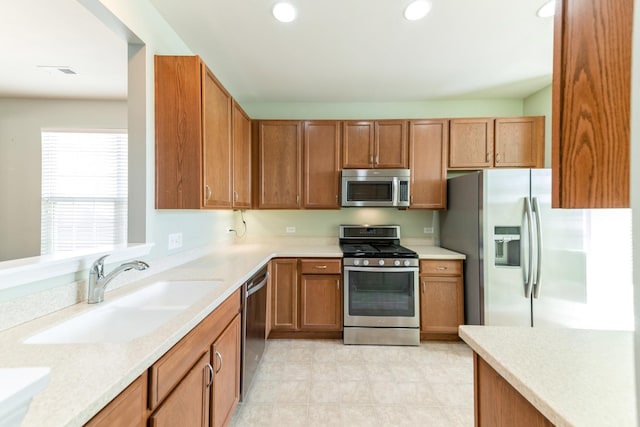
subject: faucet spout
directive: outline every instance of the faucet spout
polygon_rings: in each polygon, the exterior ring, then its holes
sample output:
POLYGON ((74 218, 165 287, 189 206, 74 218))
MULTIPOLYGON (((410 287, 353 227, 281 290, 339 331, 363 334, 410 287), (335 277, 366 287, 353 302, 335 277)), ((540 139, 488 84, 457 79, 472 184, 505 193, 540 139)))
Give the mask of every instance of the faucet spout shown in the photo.
POLYGON ((108 284, 121 273, 132 269, 143 270, 150 268, 148 264, 142 261, 132 261, 124 263, 117 267, 105 276, 104 273, 104 259, 109 255, 105 255, 96 260, 92 265, 90 269, 88 283, 88 303, 90 304, 103 302, 104 298, 104 292, 108 284))

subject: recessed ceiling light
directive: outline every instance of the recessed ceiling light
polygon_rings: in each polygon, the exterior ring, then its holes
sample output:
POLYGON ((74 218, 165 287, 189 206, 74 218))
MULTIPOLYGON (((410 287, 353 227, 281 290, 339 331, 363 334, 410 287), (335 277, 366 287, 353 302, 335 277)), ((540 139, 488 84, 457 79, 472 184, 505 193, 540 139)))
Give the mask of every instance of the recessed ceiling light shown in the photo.
POLYGON ((426 16, 431 9, 431 3, 426 0, 415 0, 408 5, 405 9, 404 14, 405 18, 412 21, 421 19, 426 16))
POLYGON ((538 17, 545 18, 549 17, 554 16, 555 12, 556 1, 554 0, 549 0, 538 9, 537 14, 538 17))
POLYGON ((290 4, 285 2, 279 2, 274 5, 272 12, 274 16, 278 21, 286 23, 293 21, 296 17, 296 11, 294 7, 290 4))

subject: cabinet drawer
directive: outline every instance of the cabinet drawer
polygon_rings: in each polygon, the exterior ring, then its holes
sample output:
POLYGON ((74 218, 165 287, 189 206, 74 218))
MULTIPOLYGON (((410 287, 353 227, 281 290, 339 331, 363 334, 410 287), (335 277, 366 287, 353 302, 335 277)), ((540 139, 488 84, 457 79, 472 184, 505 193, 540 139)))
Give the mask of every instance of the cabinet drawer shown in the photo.
POLYGON ((462 275, 462 260, 420 260, 420 275, 458 276, 462 275))
POLYGON ((152 410, 169 394, 207 349, 210 345, 222 332, 231 321, 240 311, 240 289, 228 298, 180 341, 159 359, 149 370, 150 379, 149 396, 149 403, 152 410))
POLYGON ((301 274, 341 274, 341 259, 303 259, 300 261, 301 265, 301 274))

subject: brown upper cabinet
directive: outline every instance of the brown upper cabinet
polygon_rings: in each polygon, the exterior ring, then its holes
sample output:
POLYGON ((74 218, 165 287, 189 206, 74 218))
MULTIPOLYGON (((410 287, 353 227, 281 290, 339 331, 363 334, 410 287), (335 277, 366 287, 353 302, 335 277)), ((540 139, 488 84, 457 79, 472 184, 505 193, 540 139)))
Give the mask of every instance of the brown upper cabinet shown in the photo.
POLYGON ((339 197, 340 179, 340 153, 341 145, 340 122, 336 121, 305 121, 304 127, 304 208, 317 209, 340 209, 339 197))
POLYGON ((449 130, 449 120, 410 120, 409 125, 410 158, 411 180, 411 208, 434 209, 446 209, 446 178, 447 166, 446 162, 449 130))
POLYGON ((453 119, 450 122, 449 156, 448 169, 468 170, 503 167, 512 168, 516 167, 533 168, 539 168, 544 167, 544 116, 539 116, 526 117, 453 119))
POLYGON ((343 152, 342 167, 352 169, 385 168, 408 168, 408 153, 407 120, 380 120, 378 121, 343 121, 343 152))
POLYGON ((232 98, 198 56, 155 56, 155 63, 156 204, 157 209, 232 208, 232 98))
POLYGON ((233 123, 233 194, 232 205, 234 209, 244 209, 251 208, 251 120, 237 103, 234 100, 232 113, 233 123))
POLYGON ((301 207, 302 174, 302 121, 258 121, 253 131, 257 134, 255 147, 257 152, 255 157, 258 161, 254 185, 255 206, 261 209, 297 209, 301 207))
POLYGON ((586 0, 577 1, 559 0, 556 7, 554 45, 552 146, 552 166, 553 174, 552 207, 573 208, 621 208, 630 206, 630 99, 633 14, 633 0, 614 0, 608 1, 586 0))

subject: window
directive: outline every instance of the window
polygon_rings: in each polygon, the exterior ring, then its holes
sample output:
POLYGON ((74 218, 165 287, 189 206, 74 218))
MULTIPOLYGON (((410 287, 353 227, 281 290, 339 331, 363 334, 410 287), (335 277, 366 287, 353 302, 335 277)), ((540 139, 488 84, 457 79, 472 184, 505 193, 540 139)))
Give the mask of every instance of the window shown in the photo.
POLYGON ((128 134, 124 131, 85 130, 77 131, 42 131, 42 180, 41 255, 86 249, 104 245, 113 245, 127 242, 128 164, 128 134))

